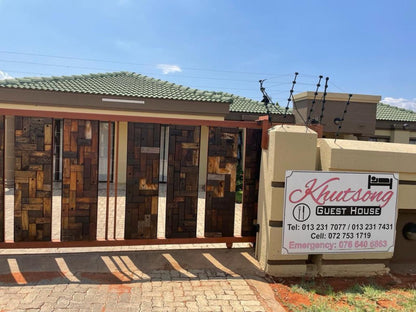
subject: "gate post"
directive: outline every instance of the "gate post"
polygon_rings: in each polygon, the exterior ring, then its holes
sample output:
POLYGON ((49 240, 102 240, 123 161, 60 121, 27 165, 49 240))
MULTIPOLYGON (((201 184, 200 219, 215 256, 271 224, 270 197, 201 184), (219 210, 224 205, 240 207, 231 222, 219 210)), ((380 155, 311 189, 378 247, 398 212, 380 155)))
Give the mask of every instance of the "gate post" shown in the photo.
POLYGON ((260 173, 258 207, 258 222, 260 226, 256 247, 256 256, 266 273, 275 276, 301 276, 306 274, 308 255, 282 255, 281 251, 285 176, 286 170, 316 170, 317 148, 317 133, 314 131, 303 126, 291 125, 280 125, 274 127, 269 130, 269 138, 268 149, 262 149, 262 156, 260 173))

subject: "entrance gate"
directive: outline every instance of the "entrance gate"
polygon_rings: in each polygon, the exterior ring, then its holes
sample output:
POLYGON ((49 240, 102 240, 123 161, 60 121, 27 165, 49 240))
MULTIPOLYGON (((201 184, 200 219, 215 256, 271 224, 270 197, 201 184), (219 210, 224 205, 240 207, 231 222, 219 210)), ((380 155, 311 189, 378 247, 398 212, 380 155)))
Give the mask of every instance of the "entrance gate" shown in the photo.
POLYGON ((14 136, 6 138, 10 130, 5 127, 5 117, 0 118, 0 156, 4 159, 17 158, 12 166, 9 161, 1 162, 0 174, 13 169, 14 187, 5 189, 14 196, 5 196, 4 173, 0 180, 0 248, 63 247, 185 243, 254 242, 257 211, 258 179, 260 168, 260 150, 261 126, 254 122, 206 121, 144 118, 123 116, 108 118, 108 142, 102 139, 100 120, 104 121, 101 115, 62 114, 58 120, 55 113, 39 112, 39 118, 22 111, 21 116, 7 116, 14 122, 6 122, 8 128, 14 124, 14 136), (239 218, 237 236, 234 229, 236 212, 235 205, 237 186, 243 184, 242 213, 239 218), (108 164, 106 182, 100 180, 100 144, 106 144, 108 164), (100 214, 105 214, 105 237, 97 237, 97 220, 100 214), (99 185, 105 183, 107 187, 105 207, 100 207, 99 192, 99 185), (11 213, 14 219, 14 232, 10 234, 10 224, 5 224, 5 219, 10 220, 11 213), (58 201, 52 199, 52 193, 59 188, 58 201), (203 237, 197 235, 197 228, 203 225, 203 237), (62 131, 52 131, 57 123, 62 125, 62 131), (108 235, 108 227, 114 226, 113 236, 108 235), (239 165, 244 173, 241 178, 237 173, 239 165), (199 210, 205 218, 198 223, 199 210), (113 217, 109 217, 111 205, 114 205, 113 217), (55 169, 61 167, 61 180, 55 169), (207 149, 201 150, 201 144, 208 145, 207 149), (120 197, 125 197, 125 201, 120 205, 120 197), (201 185, 201 175, 206 179, 201 185))

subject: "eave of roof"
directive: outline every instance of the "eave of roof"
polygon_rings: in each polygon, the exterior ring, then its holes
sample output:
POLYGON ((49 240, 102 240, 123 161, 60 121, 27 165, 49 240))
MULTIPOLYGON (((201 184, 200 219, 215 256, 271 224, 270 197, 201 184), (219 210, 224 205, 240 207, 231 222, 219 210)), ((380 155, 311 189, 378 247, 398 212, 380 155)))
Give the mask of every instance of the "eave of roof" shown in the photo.
POLYGON ((410 110, 397 107, 386 104, 380 102, 380 103, 377 104, 377 109, 376 120, 400 121, 407 122, 416 122, 416 112, 410 110))
MULTIPOLYGON (((120 96, 144 98, 152 98, 176 100, 230 103, 230 112, 240 113, 267 114, 269 109, 270 114, 284 114, 284 109, 276 105, 270 105, 266 108, 264 103, 247 98, 224 92, 211 91, 207 91, 195 89, 131 72, 114 72, 110 73, 100 73, 83 75, 42 77, 29 77, 0 80, 0 88, 8 88, 60 92, 64 92, 113 96, 120 96)), ((291 115, 291 109, 286 114, 291 115)))
POLYGON ((153 98, 177 100, 185 100, 194 101, 231 103, 232 99, 226 96, 221 92, 204 91, 195 89, 161 80, 130 72, 114 72, 108 73, 54 77, 29 77, 12 79, 8 79, 0 81, 0 88, 9 88, 50 91, 92 94, 146 98, 153 98))

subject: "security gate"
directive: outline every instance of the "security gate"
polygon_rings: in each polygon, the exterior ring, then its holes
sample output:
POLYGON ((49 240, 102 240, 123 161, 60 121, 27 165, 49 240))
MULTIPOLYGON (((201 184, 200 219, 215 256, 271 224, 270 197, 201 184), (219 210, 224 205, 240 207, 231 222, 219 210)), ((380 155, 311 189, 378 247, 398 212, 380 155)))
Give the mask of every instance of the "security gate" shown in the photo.
POLYGON ((56 121, 52 116, 39 117, 21 116, 14 117, 14 148, 5 147, 5 117, 0 118, 0 156, 3 160, 0 173, 12 165, 4 159, 17 158, 14 167, 14 211, 6 210, 4 180, 0 178, 0 240, 4 241, 4 221, 8 214, 13 213, 14 223, 14 233, 8 235, 5 243, 0 243, 0 248, 123 245, 174 243, 247 242, 254 241, 260 161, 260 143, 261 131, 256 123, 215 122, 211 125, 182 124, 178 121, 162 124, 157 123, 116 120, 116 130, 114 134, 108 132, 108 144, 116 144, 105 148, 108 153, 108 173, 111 169, 114 174, 107 174, 107 187, 106 202, 98 199, 100 186, 99 173, 100 143, 100 122, 97 117, 88 119, 76 119, 73 113, 68 118, 63 118, 57 124, 62 125, 62 131, 53 131, 56 121), (234 236, 236 186, 238 182, 237 171, 239 163, 245 172, 242 180, 244 195, 240 226, 242 236, 234 236), (100 215, 105 214, 105 227, 109 226, 109 205, 114 205, 114 237, 97 237, 97 225, 100 215), (197 220, 202 208, 202 235, 197 236, 197 220), (126 130, 121 136, 119 130, 120 123, 124 123, 126 130), (201 139, 207 146, 201 156, 201 139), (56 168, 62 168, 62 181, 57 180, 60 176, 56 168), (122 238, 116 233, 123 226, 122 238), (250 126, 245 129, 236 125, 250 126), (125 181, 117 180, 124 175, 125 181), (118 197, 126 197, 121 202, 118 197))

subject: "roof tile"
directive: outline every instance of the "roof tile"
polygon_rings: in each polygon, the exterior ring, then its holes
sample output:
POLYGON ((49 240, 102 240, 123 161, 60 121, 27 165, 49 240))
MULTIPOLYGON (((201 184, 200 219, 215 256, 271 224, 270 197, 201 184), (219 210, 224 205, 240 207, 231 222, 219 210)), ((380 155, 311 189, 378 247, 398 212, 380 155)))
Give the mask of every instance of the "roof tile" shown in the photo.
MULTIPOLYGON (((36 77, 28 77, 13 79, 0 80, 0 88, 10 88, 29 89, 51 91, 109 95, 180 100, 222 102, 231 103, 230 108, 231 112, 251 113, 266 114, 267 110, 264 103, 247 98, 234 95, 229 93, 199 90, 165 81, 130 72, 121 71, 123 72, 103 73, 98 73, 68 76, 36 77)), ((269 105, 269 109, 272 114, 283 114, 284 110, 278 106, 269 105)))
POLYGON ((416 122, 416 112, 409 110, 393 106, 386 104, 380 102, 380 103, 377 104, 377 112, 376 119, 379 120, 402 121, 411 122, 416 122))
POLYGON ((54 76, 50 77, 27 77, 23 78, 0 80, 0 87, 7 88, 34 89, 39 89, 51 91, 68 92, 122 96, 127 96, 151 98, 158 98, 178 100, 191 100, 209 102, 223 102, 227 103, 232 102, 230 98, 222 95, 222 92, 209 92, 195 93, 196 90, 185 86, 168 83, 162 81, 138 74, 129 72, 115 72, 113 73, 107 73, 58 77, 54 76))

